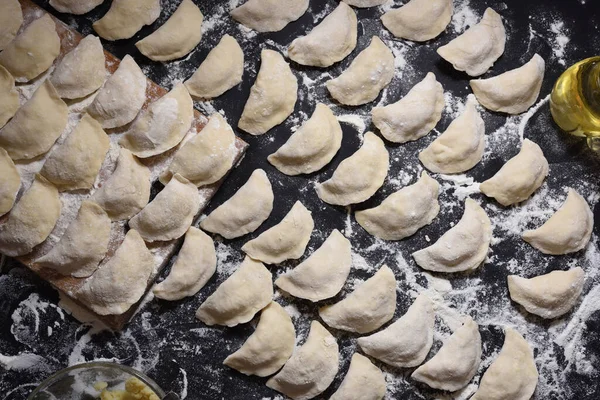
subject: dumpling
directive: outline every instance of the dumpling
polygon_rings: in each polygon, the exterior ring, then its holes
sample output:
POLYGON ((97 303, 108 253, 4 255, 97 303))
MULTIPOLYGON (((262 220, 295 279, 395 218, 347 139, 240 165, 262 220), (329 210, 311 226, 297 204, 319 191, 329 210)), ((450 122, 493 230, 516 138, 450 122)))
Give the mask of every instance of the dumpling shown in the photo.
POLYGON ((479 388, 471 400, 526 400, 530 399, 534 392, 537 385, 538 374, 532 351, 526 340, 516 331, 511 328, 506 328, 505 333, 505 340, 502 348, 498 356, 484 374, 480 382, 479 388))
POLYGON ((16 197, 21 185, 21 180, 20 175, 15 165, 12 160, 4 149, 0 147, 0 217, 12 209, 16 199, 16 197))
POLYGON ((295 345, 295 329, 289 314, 274 300, 262 310, 259 322, 254 332, 246 341, 243 346, 224 360, 223 364, 235 369, 247 375, 256 375, 262 377, 272 375, 280 369, 292 355, 295 345))
POLYGON ((12 257, 21 256, 31 252, 33 248, 43 242, 51 233, 61 213, 61 203, 57 189, 53 185, 40 175, 36 175, 32 184, 24 193, 8 215, 6 222, 0 228, 0 253, 12 257))
POLYGON ((149 242, 160 241, 166 241, 179 238, 184 235, 192 223, 194 217, 198 212, 200 204, 200 200, 196 186, 180 175, 176 173, 163 190, 158 193, 154 199, 129 221, 129 226, 138 231, 145 241, 149 242))
POLYGON ((141 112, 118 143, 128 149, 137 157, 146 158, 160 154, 178 145, 189 130, 193 120, 193 102, 183 83, 178 83, 172 90, 148 106, 148 108, 141 112))
POLYGON ((103 17, 92 24, 93 29, 103 38, 111 41, 130 38, 136 34, 144 25, 150 25, 160 16, 161 10, 160 0, 113 0, 109 10, 103 17))
POLYGON ((15 81, 11 74, 6 69, 0 65, 0 128, 2 128, 15 114, 20 106, 19 95, 15 87, 15 81))
POLYGON ((548 174, 549 168, 548 163, 540 147, 529 139, 525 139, 518 154, 506 162, 498 172, 491 178, 480 184, 480 191, 488 197, 493 197, 502 205, 507 206, 524 201, 530 197, 542 184, 548 174))
POLYGON ((328 106, 318 103, 312 116, 295 132, 291 135, 287 142, 274 153, 267 157, 268 161, 280 171, 287 175, 308 174, 319 170, 331 161, 340 148, 343 134, 339 122, 328 106))
POLYGON ((190 227, 185 235, 184 243, 179 252, 175 261, 172 266, 168 276, 161 282, 154 286, 153 291, 154 295, 161 299, 173 301, 182 299, 186 297, 195 295, 208 281, 212 277, 216 270, 217 259, 214 244, 211 238, 200 230, 194 227, 190 227))
POLYGON ((370 45, 358 54, 347 69, 341 75, 336 78, 326 82, 326 87, 333 98, 344 105, 356 106, 368 103, 376 99, 382 89, 390 83, 394 75, 394 56, 389 48, 383 43, 379 37, 373 36, 370 45))
POLYGON ((438 36, 444 31, 451 20, 453 12, 453 0, 411 0, 399 8, 388 11, 381 18, 383 25, 396 37, 410 40, 420 42, 428 41, 438 36))
POLYGON ((254 84, 251 88, 250 94, 238 123, 239 128, 253 135, 261 135, 282 122, 293 112, 297 98, 297 79, 292 72, 289 66, 278 52, 264 48, 261 53, 261 66, 254 84))
POLYGON ((418 368, 412 373, 411 377, 416 380, 424 383, 433 388, 452 392, 460 389, 468 384, 477 372, 481 361, 482 349, 482 344, 478 326, 469 316, 464 324, 455 331, 444 343, 436 355, 418 368))
POLYGON ((392 319, 396 308, 396 279, 390 268, 384 264, 379 270, 344 299, 332 305, 323 306, 319 310, 319 315, 326 324, 333 328, 362 334, 374 331, 392 319))
POLYGON ((529 279, 520 277, 516 275, 509 275, 507 280, 511 299, 520 304, 529 312, 547 319, 556 318, 563 315, 571 310, 577 302, 581 294, 585 279, 585 274, 582 268, 577 267, 568 271, 555 271, 529 279))
POLYGON ((87 108, 87 112, 102 124, 103 129, 109 129, 122 126, 132 121, 138 114, 146 100, 146 89, 147 81, 145 76, 140 68, 130 55, 126 55, 121 61, 117 70, 108 79, 103 86, 98 92, 91 105, 87 108))
POLYGON ((296 400, 307 400, 317 396, 326 390, 333 381, 338 371, 339 351, 336 339, 317 321, 312 321, 309 335, 304 344, 295 351, 279 373, 268 380, 266 386, 296 400))
POLYGON ((250 0, 230 12, 232 18, 244 25, 259 32, 274 32, 282 30, 285 26, 301 17, 306 11, 310 0, 250 0))
POLYGON ((435 173, 442 173, 446 174, 459 173, 466 171, 472 168, 480 161, 483 156, 485 145, 485 125, 483 120, 477 110, 477 103, 473 95, 469 95, 463 113, 449 124, 447 129, 426 148, 419 153, 419 159, 426 168, 435 173))
POLYGON ((221 95, 241 82, 244 70, 244 54, 236 39, 229 35, 225 34, 217 45, 208 54, 205 59, 191 77, 184 83, 190 94, 196 98, 210 99, 221 95))
POLYGON ((227 239, 233 239, 255 231, 263 222, 267 220, 273 208, 274 195, 271 184, 264 170, 260 169, 255 169, 247 182, 230 198, 217 208, 200 223, 200 227, 205 230, 211 232, 216 233, 227 239))
POLYGON ((62 13, 67 13, 71 14, 80 15, 87 13, 95 8, 104 2, 104 0, 50 0, 49 4, 58 11, 62 13))
POLYGON ((403 368, 418 366, 424 361, 433 343, 433 339, 435 315, 432 301, 424 294, 420 294, 402 317, 383 330, 369 336, 358 338, 357 342, 364 353, 394 367, 403 368))
POLYGON ((349 369, 344 379, 335 393, 330 398, 330 400, 345 400, 349 399, 372 400, 382 400, 386 392, 386 380, 381 370, 371 363, 369 359, 355 352, 352 357, 349 369))
POLYGON ((18 0, 2 0, 1 4, 3 12, 0 15, 0 50, 3 50, 16 36, 23 22, 23 15, 20 3, 18 0))
POLYGON ((290 59, 302 65, 322 67, 328 67, 346 58, 353 50, 356 46, 357 42, 357 18, 355 12, 346 3, 340 3, 335 10, 327 16, 305 36, 297 38, 290 44, 288 51, 288 55, 290 59))
POLYGON ((388 1, 389 0, 342 0, 346 3, 352 6, 359 8, 365 8, 377 6, 382 5, 388 1))
POLYGON ((103 209, 93 201, 85 200, 81 203, 77 216, 69 225, 58 243, 46 254, 34 262, 39 265, 56 270, 63 275, 69 275, 79 278, 88 277, 94 273, 107 252, 111 228, 111 220, 103 209))
POLYGON ((300 201, 296 201, 291 209, 283 219, 276 225, 268 229, 255 238, 244 244, 241 250, 254 259, 262 261, 268 264, 277 264, 289 259, 298 259, 303 255, 314 227, 314 222, 310 212, 300 201))
POLYGON ((451 41, 447 44, 438 48, 437 53, 447 61, 451 63, 456 70, 464 71, 471 76, 478 76, 484 74, 504 52, 506 37, 505 29, 502 22, 500 15, 490 8, 487 8, 482 18, 478 24, 472 26, 462 34, 451 41))
POLYGON ((542 226, 534 230, 525 231, 523 235, 523 239, 537 249, 545 254, 560 255, 579 251, 586 247, 591 237, 594 224, 594 217, 586 200, 573 189, 570 188, 565 202, 555 213, 552 217, 545 222, 542 226))
POLYGON ((413 257, 418 265, 424 269, 431 271, 448 273, 466 271, 476 269, 486 258, 491 240, 492 232, 491 223, 486 213, 474 200, 467 198, 465 202, 465 211, 460 221, 438 239, 433 245, 413 253, 413 257))
POLYGON ((272 300, 273 293, 272 276, 262 263, 246 257, 238 269, 219 286, 216 291, 205 300, 196 312, 196 318, 208 325, 225 325, 230 327, 250 321, 256 313, 266 307, 272 300))
POLYGON ((362 202, 371 197, 383 184, 389 168, 389 154, 382 140, 371 132, 367 132, 364 136, 363 144, 355 153, 340 163, 329 180, 317 184, 315 188, 320 199, 330 204, 337 205, 348 205, 362 202))
POLYGON ((278 277, 275 281, 275 285, 293 296, 309 300, 314 302, 333 297, 341 290, 349 274, 352 262, 350 241, 335 228, 322 245, 305 260, 290 271, 278 277))
POLYGON ((380 205, 373 208, 355 212, 355 217, 357 222, 368 232, 372 235, 387 240, 399 240, 412 235, 419 229, 431 223, 438 213, 440 208, 438 201, 439 183, 423 172, 420 179, 415 183, 389 195, 380 205))

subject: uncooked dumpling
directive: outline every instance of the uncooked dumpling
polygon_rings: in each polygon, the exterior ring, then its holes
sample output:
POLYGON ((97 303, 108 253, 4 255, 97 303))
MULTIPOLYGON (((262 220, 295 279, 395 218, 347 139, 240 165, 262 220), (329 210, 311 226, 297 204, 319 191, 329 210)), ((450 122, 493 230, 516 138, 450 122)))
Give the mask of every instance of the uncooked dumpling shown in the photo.
POLYGON ((337 205, 348 205, 362 202, 371 197, 383 184, 389 168, 389 154, 382 140, 371 132, 367 132, 364 136, 363 144, 355 153, 340 163, 329 180, 316 185, 316 190, 320 199, 330 204, 337 205))
POLYGON ((388 1, 389 0, 342 0, 346 3, 352 6, 359 8, 365 8, 377 6, 382 5, 388 1))
POLYGON ((0 15, 0 51, 4 49, 16 36, 23 22, 23 15, 20 3, 18 0, 0 0, 0 6, 3 12, 0 15))
POLYGON ((342 104, 355 106, 368 103, 376 99, 382 89, 390 83, 394 75, 394 56, 389 48, 383 43, 379 37, 373 36, 370 45, 358 54, 347 69, 341 75, 336 78, 326 82, 326 87, 333 98, 342 104))
POLYGON ((388 11, 381 18, 383 25, 396 37, 420 42, 427 41, 436 37, 444 31, 451 20, 453 12, 453 0, 411 0, 399 8, 388 11))
POLYGON ((104 2, 104 0, 50 0, 49 4, 58 11, 62 13, 67 13, 72 14, 79 15, 87 13, 98 6, 104 2))
POLYGON ((250 0, 230 12, 232 18, 244 25, 259 32, 273 32, 282 30, 287 24, 300 18, 306 11, 310 0, 250 0))
POLYGON ((14 163, 6 151, 0 147, 0 217, 9 211, 10 211, 14 204, 16 197, 21 185, 20 175, 14 163))
POLYGON ((288 55, 291 60, 303 65, 322 67, 327 67, 332 65, 337 62, 342 60, 351 53, 356 46, 357 40, 357 18, 355 12, 346 3, 340 3, 335 10, 327 16, 305 36, 297 38, 290 44, 288 51, 288 55))
POLYGON ((430 271, 449 273, 472 270, 478 267, 486 258, 491 240, 492 232, 491 222, 483 209, 474 200, 467 198, 465 202, 465 211, 460 221, 440 237, 433 245, 413 253, 413 257, 419 266, 430 271))
POLYGON ((346 400, 350 399, 371 400, 382 400, 386 392, 386 380, 381 370, 371 363, 369 359, 355 352, 352 357, 349 369, 344 379, 335 393, 330 398, 330 400, 346 400))
POLYGON ((387 240, 399 240, 412 235, 419 229, 431 223, 438 213, 440 208, 438 201, 439 185, 437 181, 428 176, 426 172, 423 172, 420 179, 415 183, 393 193, 384 200, 380 205, 373 208, 355 212, 355 217, 358 223, 368 232, 372 235, 387 240))
POLYGON ((144 25, 150 25, 160 16, 161 10, 160 0, 113 0, 109 11, 100 19, 93 23, 93 29, 103 38, 111 41, 130 38, 136 34, 144 25))
POLYGON ((290 271, 278 277, 275 281, 275 285, 293 296, 309 300, 314 302, 333 297, 341 290, 349 274, 352 262, 350 241, 335 228, 322 245, 305 260, 290 271))
POLYGON ((275 126, 280 124, 293 112, 297 98, 297 79, 292 72, 289 66, 278 52, 272 50, 264 49, 261 53, 261 66, 254 84, 250 90, 250 94, 238 123, 239 128, 253 135, 260 135, 265 133, 275 126))
POLYGON ((0 65, 0 128, 2 128, 15 114, 20 106, 19 95, 15 87, 15 82, 14 78, 5 68, 0 65))
POLYGON ((319 315, 327 325, 337 329, 364 334, 377 329, 393 318, 396 306, 396 279, 390 268, 384 264, 377 272, 341 301, 332 305, 324 306, 319 309, 319 315))
POLYGON ((256 169, 245 184, 230 198, 211 213, 200 223, 200 227, 205 230, 211 232, 216 233, 227 239, 233 239, 255 231, 263 222, 267 220, 273 208, 274 197, 271 184, 265 172, 261 169, 256 169))
POLYGON ((340 148, 343 134, 339 122, 328 106, 318 103, 312 116, 295 132, 291 135, 287 142, 274 153, 268 156, 268 161, 284 174, 291 175, 308 174, 319 170, 331 161, 340 148))

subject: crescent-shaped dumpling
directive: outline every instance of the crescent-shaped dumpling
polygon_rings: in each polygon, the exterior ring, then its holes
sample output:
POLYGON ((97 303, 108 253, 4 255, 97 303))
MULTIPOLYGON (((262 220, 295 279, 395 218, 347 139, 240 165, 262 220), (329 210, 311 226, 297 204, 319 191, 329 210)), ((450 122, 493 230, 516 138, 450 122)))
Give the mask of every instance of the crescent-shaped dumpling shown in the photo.
POLYGON ((160 16, 161 10, 160 0, 113 0, 109 10, 103 17, 92 24, 93 29, 103 38, 111 41, 130 38, 136 34, 144 25, 150 25, 160 16))
POLYGON ((350 365, 347 373, 339 387, 329 400, 345 400, 350 399, 373 400, 382 400, 386 392, 386 380, 381 370, 374 365, 368 358, 356 353, 354 353, 351 359, 350 365))
POLYGON ((273 293, 272 276, 262 263, 246 257, 238 269, 221 284, 214 293, 207 298, 197 310, 196 317, 207 325, 225 325, 230 327, 250 321, 256 313, 267 306, 272 300, 273 293))
POLYGON ((259 32, 274 32, 282 30, 285 26, 301 17, 306 11, 310 0, 249 0, 245 3, 230 12, 232 18, 244 25, 259 32))
POLYGON ((18 0, 2 0, 1 4, 3 12, 0 15, 0 50, 3 50, 16 36, 23 22, 23 15, 20 3, 18 0))
POLYGON ((389 0, 342 0, 346 3, 352 6, 359 8, 367 8, 382 5, 388 1, 389 0))
POLYGON ((12 209, 16 199, 16 197, 21 185, 21 180, 20 175, 14 163, 6 151, 0 147, 0 217, 12 209))
POLYGON ((67 13, 77 15, 81 15, 87 13, 95 8, 104 2, 104 0, 50 0, 49 3, 53 8, 62 13, 67 13))
POLYGON ((15 79, 5 68, 0 65, 0 128, 2 128, 16 113, 20 106, 19 95, 15 87, 15 79))
POLYGON ((419 42, 427 41, 436 37, 444 31, 451 20, 453 12, 453 0, 411 0, 400 8, 391 10, 382 15, 381 19, 384 26, 396 37, 419 42))
POLYGON ((432 245, 424 249, 414 252, 413 256, 417 264, 424 269, 431 271, 448 273, 472 270, 478 267, 485 259, 487 255, 492 235, 491 223, 485 211, 474 200, 467 198, 465 202, 465 211, 460 221, 444 234, 432 245))

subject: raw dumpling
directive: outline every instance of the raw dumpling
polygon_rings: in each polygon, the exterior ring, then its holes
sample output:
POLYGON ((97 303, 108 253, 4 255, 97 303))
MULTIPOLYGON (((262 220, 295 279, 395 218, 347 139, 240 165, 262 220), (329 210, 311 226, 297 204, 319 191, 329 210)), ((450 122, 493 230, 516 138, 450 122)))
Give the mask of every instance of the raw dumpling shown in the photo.
POLYGON ((548 174, 549 168, 548 163, 540 147, 529 139, 525 139, 518 154, 506 162, 498 172, 491 178, 480 184, 480 191, 488 197, 494 197, 501 205, 508 206, 526 200, 540 187, 548 174))
POLYGON ((235 369, 247 375, 256 375, 262 377, 272 375, 280 369, 292 355, 295 345, 295 329, 289 314, 277 303, 272 300, 269 305, 262 310, 259 322, 254 332, 246 341, 243 346, 224 360, 223 364, 235 369))
POLYGON ((68 119, 68 108, 50 82, 45 80, 26 103, 20 107, 13 118, 0 131, 0 147, 4 148, 13 160, 32 159, 47 152, 66 128, 68 119))
POLYGON ((355 352, 352 357, 349 369, 344 379, 335 393, 330 398, 330 400, 345 400, 349 399, 372 400, 382 400, 386 392, 386 380, 381 370, 371 363, 369 359, 355 352))
POLYGON ((179 144, 190 128, 193 120, 193 102, 183 83, 178 83, 171 91, 148 106, 135 120, 119 142, 120 145, 128 149, 135 155, 141 158, 146 158, 163 153, 179 144))
POLYGON ((214 244, 211 238, 200 230, 194 227, 190 227, 185 235, 184 243, 175 260, 167 277, 153 288, 153 292, 155 296, 161 299, 173 301, 182 299, 186 297, 195 295, 207 282, 213 275, 216 270, 217 259, 214 244))
POLYGON ((256 169, 251 175, 247 182, 230 198, 217 208, 200 223, 200 227, 205 230, 211 232, 216 233, 227 239, 233 239, 255 231, 263 222, 267 220, 273 208, 274 197, 271 184, 265 172, 261 169, 256 169))
POLYGON ((300 18, 306 11, 310 0, 250 0, 230 12, 232 18, 244 25, 259 32, 274 32, 282 30, 287 24, 300 18))
POLYGON ((573 189, 569 189, 566 201, 555 213, 552 217, 545 222, 542 226, 534 230, 529 230, 524 232, 523 239, 537 249, 545 254, 560 255, 579 251, 586 247, 591 237, 594 224, 594 218, 589 206, 585 199, 573 189))
POLYGON ((463 113, 449 124, 447 129, 426 148, 419 153, 419 158, 423 165, 429 170, 435 173, 442 173, 446 174, 459 173, 466 171, 474 167, 482 159, 485 146, 485 125, 483 120, 477 110, 477 102, 473 95, 469 95, 463 113))
POLYGON ((430 271, 451 273, 472 270, 478 267, 486 258, 490 244, 492 231, 491 223, 486 213, 474 200, 467 198, 465 202, 465 211, 460 221, 438 239, 433 245, 413 253, 413 257, 419 266, 430 271))
POLYGON ((535 102, 539 95, 544 75, 545 67, 545 63, 543 58, 536 53, 529 62, 520 67, 491 78, 483 79, 471 80, 470 85, 479 103, 490 110, 512 114, 519 114, 528 110, 535 102))
POLYGON ((35 261, 36 264, 53 269, 64 275, 69 275, 79 278, 88 277, 94 273, 107 252, 111 228, 111 220, 103 209, 92 201, 84 200, 81 204, 77 216, 69 225, 58 243, 46 254, 35 261))
POLYGON ((261 135, 282 122, 293 112, 297 98, 297 92, 298 88, 297 81, 289 66, 278 52, 272 50, 264 49, 261 53, 261 66, 254 84, 250 90, 250 94, 238 123, 239 128, 253 135, 261 135))
POLYGON ((336 329, 364 334, 377 329, 393 318, 396 306, 396 279, 390 268, 384 264, 374 275, 363 283, 344 299, 332 305, 324 306, 319 309, 319 315, 327 325, 336 329))
POLYGON ((453 4, 452 0, 411 0, 400 8, 391 10, 382 15, 381 19, 384 26, 396 37, 419 42, 427 41, 436 37, 444 31, 451 20, 453 12, 453 4))
POLYGON ((437 53, 444 59, 452 64, 454 68, 460 71, 464 71, 471 76, 478 76, 484 74, 504 52, 506 35, 501 16, 492 9, 487 8, 480 22, 466 30, 463 34, 457 37, 445 45, 438 48, 437 53))
POLYGON ((111 41, 130 38, 136 34, 144 25, 150 25, 160 16, 161 10, 160 0, 113 0, 109 10, 102 18, 93 23, 93 29, 103 38, 111 41))
POLYGON ((566 313, 572 309, 578 300, 583 288, 585 277, 583 269, 579 267, 566 271, 554 271, 547 274, 528 279, 513 275, 508 275, 508 286, 511 299, 520 304, 529 312, 548 319, 556 318, 566 313))
POLYGON ((293 355, 287 362, 279 373, 268 380, 266 384, 269 388, 273 389, 295 400, 307 400, 317 396, 326 390, 334 380, 339 368, 339 349, 335 338, 317 321, 312 321, 309 335, 303 345, 294 351, 293 355))
POLYGON ((225 34, 217 45, 208 54, 206 58, 190 78, 184 83, 190 94, 195 98, 210 99, 221 95, 241 82, 244 70, 244 54, 236 39, 229 35, 225 34))
POLYGON ((19 95, 15 87, 15 82, 14 78, 5 68, 0 65, 0 128, 2 128, 16 113, 20 106, 19 95))
POLYGON ((342 0, 346 3, 352 6, 359 8, 365 8, 377 6, 382 5, 388 1, 389 0, 342 0))
POLYGON ((352 155, 340 163, 329 180, 316 184, 316 190, 320 199, 330 204, 337 205, 348 205, 364 201, 371 197, 383 184, 389 168, 389 154, 382 140, 370 131, 364 135, 363 145, 352 155))
POLYGON ((23 15, 20 3, 18 0, 0 0, 0 6, 3 12, 0 15, 0 51, 4 49, 16 36, 23 22, 23 15))
POLYGON ((399 240, 412 235, 419 229, 431 223, 438 213, 440 208, 438 201, 439 183, 423 172, 420 179, 415 183, 404 188, 388 196, 380 205, 373 208, 355 212, 355 217, 358 223, 368 232, 372 235, 387 240, 399 240))
POLYGON ((278 277, 275 281, 275 285, 293 296, 309 300, 314 302, 333 297, 341 290, 349 274, 352 262, 350 241, 335 228, 322 245, 305 260, 290 271, 278 277))
POLYGON ((250 321, 258 311, 266 307, 272 300, 273 293, 272 276, 262 263, 246 257, 240 267, 218 287, 216 291, 205 300, 196 312, 196 318, 208 325, 225 325, 230 327, 250 321))
POLYGON ((4 149, 0 147, 0 217, 9 211, 10 211, 14 204, 16 199, 16 197, 21 185, 20 175, 15 165, 12 160, 4 149))
POLYGON ((432 301, 424 294, 420 294, 402 317, 383 330, 367 337, 358 338, 357 342, 364 353, 394 367, 403 368, 418 366, 424 361, 433 343, 434 324, 435 318, 432 301))
POLYGON ((305 36, 297 38, 290 44, 288 51, 288 55, 291 60, 303 65, 322 67, 328 67, 337 62, 342 60, 351 53, 356 46, 357 42, 357 18, 355 12, 346 3, 340 3, 335 10, 327 16, 305 36))
POLYGON ((12 257, 21 256, 31 252, 33 248, 44 241, 51 233, 61 213, 61 203, 57 189, 53 185, 40 175, 36 175, 32 184, 24 193, 8 215, 6 222, 0 228, 0 253, 12 257))
POLYGON ((199 209, 200 201, 196 186, 180 175, 176 173, 163 190, 158 193, 154 199, 129 221, 129 226, 138 231, 145 241, 149 242, 160 241, 166 241, 179 238, 187 231, 199 209))
POLYGON ((394 75, 394 56, 388 47, 383 43, 379 37, 373 36, 370 45, 358 54, 347 69, 341 75, 336 78, 326 82, 326 87, 333 98, 344 105, 356 106, 368 103, 376 99, 382 89, 390 83, 394 75))
POLYGON ((253 258, 264 262, 268 264, 277 264, 289 259, 298 259, 303 255, 314 227, 314 222, 310 212, 300 201, 296 201, 294 205, 281 222, 265 231, 257 237, 243 245, 242 250, 249 256, 253 258))
POLYGON ((87 13, 98 6, 98 5, 102 4, 104 0, 50 0, 49 4, 58 11, 62 13, 67 13, 71 14, 80 15, 87 13))
POLYGON ((318 103, 312 116, 295 132, 291 135, 287 142, 274 153, 268 156, 268 161, 284 174, 291 175, 308 174, 319 170, 331 161, 340 148, 343 134, 339 122, 328 106, 318 103))

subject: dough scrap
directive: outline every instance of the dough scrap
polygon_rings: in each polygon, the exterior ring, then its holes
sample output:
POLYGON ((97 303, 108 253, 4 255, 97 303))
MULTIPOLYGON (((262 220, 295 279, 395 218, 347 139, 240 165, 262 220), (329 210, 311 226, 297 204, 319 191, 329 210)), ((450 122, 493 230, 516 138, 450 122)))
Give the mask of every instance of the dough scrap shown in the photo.
POLYGON ((93 29, 103 38, 110 41, 122 39, 128 39, 135 35, 143 26, 153 24, 160 15, 161 11, 160 0, 113 0, 109 10, 103 17, 92 24, 93 29))
POLYGON ((67 13, 76 15, 80 15, 85 14, 89 12, 105 1, 103 0, 50 0, 49 4, 56 10, 62 13, 67 13))
POLYGON ((389 0, 342 0, 346 3, 352 6, 359 8, 367 8, 382 5, 388 1, 389 0))
POLYGON ((15 165, 12 160, 4 149, 0 147, 0 217, 12 209, 21 185, 21 180, 20 175, 15 165))
POLYGON ((350 399, 373 400, 382 400, 386 392, 386 380, 381 370, 371 363, 369 359, 355 352, 351 359, 350 366, 347 373, 339 387, 336 391, 330 398, 330 400, 345 400, 350 399))
POLYGON ((1 0, 0 5, 3 11, 0 15, 0 51, 6 48, 6 47, 16 36, 23 22, 23 15, 20 3, 18 0, 1 0))
POLYGON ((444 31, 451 20, 453 12, 453 0, 411 0, 399 8, 388 11, 381 18, 383 25, 396 37, 419 42, 428 41, 438 36, 444 31))
POLYGON ((20 106, 19 95, 15 87, 15 79, 5 68, 0 65, 0 128, 2 128, 16 113, 20 106))
POLYGON ((295 21, 301 17, 306 11, 310 0, 248 0, 248 1, 230 12, 233 19, 246 26, 259 32, 273 32, 280 31, 291 22, 295 21))

